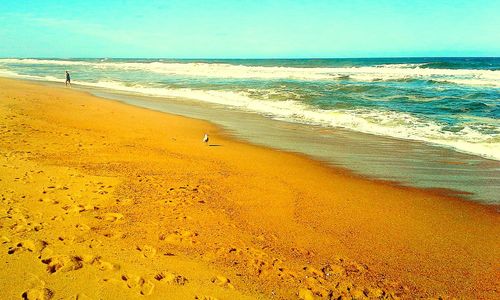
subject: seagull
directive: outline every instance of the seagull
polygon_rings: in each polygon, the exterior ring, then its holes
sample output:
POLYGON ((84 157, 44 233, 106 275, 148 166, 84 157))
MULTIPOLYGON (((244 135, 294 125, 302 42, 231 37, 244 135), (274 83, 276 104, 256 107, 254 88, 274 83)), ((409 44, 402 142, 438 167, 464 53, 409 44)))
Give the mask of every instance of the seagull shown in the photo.
POLYGON ((203 138, 203 142, 205 143, 208 143, 209 139, 208 135, 206 132, 203 138))

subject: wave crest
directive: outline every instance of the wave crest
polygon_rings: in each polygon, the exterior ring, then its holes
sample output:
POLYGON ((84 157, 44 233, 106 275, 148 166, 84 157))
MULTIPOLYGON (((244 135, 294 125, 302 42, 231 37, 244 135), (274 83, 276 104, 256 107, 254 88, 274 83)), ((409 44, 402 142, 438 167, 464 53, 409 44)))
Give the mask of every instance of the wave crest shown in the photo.
POLYGON ((163 62, 159 61, 149 62, 130 62, 94 61, 55 60, 23 59, 0 59, 0 64, 23 64, 69 66, 83 66, 98 69, 108 69, 134 71, 138 71, 176 76, 222 78, 240 79, 273 80, 285 79, 313 81, 320 80, 349 80, 369 82, 376 81, 400 81, 425 80, 440 83, 448 83, 462 85, 500 87, 500 70, 462 69, 431 68, 429 64, 387 64, 376 66, 348 67, 293 67, 271 66, 250 66, 225 63, 185 62, 163 62))

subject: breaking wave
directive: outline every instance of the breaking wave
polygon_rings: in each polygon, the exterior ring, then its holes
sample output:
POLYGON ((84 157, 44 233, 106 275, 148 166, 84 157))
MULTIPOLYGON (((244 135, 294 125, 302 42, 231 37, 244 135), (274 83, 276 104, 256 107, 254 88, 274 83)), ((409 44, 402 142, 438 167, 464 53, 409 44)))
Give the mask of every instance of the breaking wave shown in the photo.
POLYGON ((93 61, 26 59, 0 59, 0 64, 11 64, 67 66, 82 66, 93 69, 108 70, 137 71, 175 76, 196 77, 268 80, 304 80, 309 81, 350 80, 366 82, 383 81, 430 80, 435 82, 474 86, 500 87, 500 70, 432 68, 432 63, 426 64, 387 64, 371 66, 347 67, 295 67, 273 66, 252 66, 221 63, 191 62, 187 63, 154 61, 150 62, 117 62, 106 60, 93 61))

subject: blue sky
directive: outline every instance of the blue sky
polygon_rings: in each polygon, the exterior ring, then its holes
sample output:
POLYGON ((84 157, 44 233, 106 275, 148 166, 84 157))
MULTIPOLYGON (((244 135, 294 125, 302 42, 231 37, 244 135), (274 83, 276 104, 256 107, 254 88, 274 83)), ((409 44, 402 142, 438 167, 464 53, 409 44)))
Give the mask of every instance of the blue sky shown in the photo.
POLYGON ((372 57, 411 56, 500 56, 500 0, 463 1, 459 0, 287 0, 210 0, 200 1, 188 0, 152 1, 114 0, 57 1, 41 0, 24 1, 4 0, 0 2, 0 57, 136 57, 203 58, 372 57))

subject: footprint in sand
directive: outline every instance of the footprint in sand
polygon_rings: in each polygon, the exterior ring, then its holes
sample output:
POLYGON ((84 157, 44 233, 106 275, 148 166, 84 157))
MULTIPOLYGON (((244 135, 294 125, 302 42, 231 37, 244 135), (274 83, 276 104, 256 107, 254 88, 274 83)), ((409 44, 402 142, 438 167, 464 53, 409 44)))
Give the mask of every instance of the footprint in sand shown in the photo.
POLYGON ((184 285, 189 281, 186 277, 169 272, 165 271, 155 274, 154 278, 158 281, 163 282, 170 284, 180 285, 184 285))
POLYGON ((0 243, 3 244, 9 243, 11 240, 10 238, 4 235, 0 236, 0 243))
POLYGON ((9 247, 8 253, 9 255, 24 251, 26 251, 35 253, 39 253, 44 250, 44 248, 49 244, 43 240, 39 241, 35 241, 31 240, 28 239, 28 240, 24 240, 18 243, 11 247, 9 247))
POLYGON ((196 202, 205 203, 205 201, 199 198, 199 193, 201 192, 199 186, 194 187, 187 186, 181 186, 177 188, 170 188, 167 192, 169 199, 161 200, 166 204, 171 206, 180 205, 190 205, 196 202))
POLYGON ((94 205, 89 204, 85 205, 83 204, 80 204, 76 205, 66 205, 61 208, 66 211, 66 214, 76 214, 81 213, 87 211, 91 211, 98 210, 99 208, 94 206, 94 205))
POLYGON ((39 252, 39 256, 38 257, 40 260, 44 260, 49 258, 53 256, 54 252, 51 248, 47 247, 45 247, 39 252))
POLYGON ((39 278, 39 277, 32 273, 28 272, 23 279, 22 285, 26 287, 26 290, 20 295, 21 299, 40 300, 46 300, 54 298, 54 293, 51 289, 47 288, 45 282, 39 278))
POLYGON ((356 286, 348 279, 349 269, 357 273, 361 272, 365 269, 365 265, 360 265, 354 262, 347 262, 343 259, 337 259, 335 264, 328 264, 319 269, 310 266, 306 266, 303 268, 306 278, 302 283, 306 286, 298 292, 301 299, 313 299, 310 295, 322 297, 332 297, 336 298, 341 297, 345 297, 354 299, 379 298, 375 295, 384 295, 383 291, 377 288, 374 289, 370 288, 356 286), (334 285, 330 285, 333 281, 334 285))
POLYGON ((150 281, 140 276, 131 275, 127 274, 122 274, 121 278, 126 284, 128 288, 138 291, 141 295, 147 295, 145 296, 151 295, 154 289, 154 284, 150 281))
POLYGON ((83 257, 78 256, 57 255, 59 256, 55 256, 45 259, 41 262, 47 265, 47 271, 50 275, 58 271, 67 272, 83 268, 83 257))
POLYGON ((85 255, 82 258, 83 262, 93 266, 102 271, 116 271, 120 269, 120 266, 104 260, 99 256, 85 255))
POLYGON ((48 204, 59 204, 59 201, 51 198, 45 197, 44 198, 40 198, 39 201, 40 202, 48 204))
POLYGON ((81 223, 77 224, 76 223, 75 227, 80 230, 82 231, 86 231, 90 230, 90 227, 88 225, 81 223))
POLYGON ((35 231, 37 232, 43 229, 45 224, 47 223, 30 223, 26 224, 29 226, 29 231, 35 231))
POLYGON ((140 251, 145 258, 153 258, 156 254, 157 250, 152 246, 148 245, 143 245, 145 246, 137 246, 136 249, 140 251))
MULTIPOLYGON (((227 248, 219 248, 214 252, 206 254, 204 258, 209 261, 214 260, 223 260, 228 262, 232 262, 236 261, 249 272, 254 274, 259 277, 276 276, 280 278, 280 280, 292 283, 305 276, 306 275, 310 277, 312 273, 302 274, 306 270, 298 271, 292 270, 285 265, 284 261, 278 258, 274 257, 259 249, 247 247, 237 248, 239 247, 231 247, 227 248)), ((322 272, 318 271, 318 275, 324 276, 322 272)))
POLYGON ((241 248, 231 247, 229 248, 221 248, 217 250, 215 254, 219 259, 230 260, 239 260, 245 265, 247 269, 253 273, 258 276, 267 276, 274 273, 277 268, 279 270, 280 266, 278 266, 281 260, 274 259, 264 252, 258 249, 250 248, 241 248))
MULTIPOLYGON (((325 272, 323 272, 323 271, 310 266, 306 266, 302 269, 307 272, 309 277, 318 278, 325 278, 326 276, 325 272)), ((333 270, 331 266, 329 265, 324 269, 328 272, 333 272, 333 270)))
POLYGON ((112 222, 116 222, 123 219, 124 218, 123 214, 119 213, 106 213, 103 218, 104 220, 112 222))
POLYGON ((91 192, 101 195, 105 195, 109 193, 109 192, 103 189, 99 189, 91 192))
POLYGON ((211 279, 211 282, 221 287, 232 289, 234 289, 234 286, 231 284, 229 279, 223 276, 219 275, 217 275, 211 279))
POLYGON ((199 235, 197 234, 187 230, 178 230, 174 232, 174 233, 162 236, 161 240, 163 240, 168 243, 172 244, 183 245, 192 245, 196 243, 195 239, 194 238, 199 235))
POLYGON ((10 228, 13 232, 18 233, 28 232, 35 231, 39 231, 43 229, 44 225, 48 225, 45 223, 35 223, 29 222, 25 219, 18 219, 15 223, 10 226, 10 228))
POLYGON ((53 291, 47 288, 41 287, 37 287, 28 290, 24 292, 21 296, 23 300, 48 300, 52 299, 54 295, 53 291))
POLYGON ((53 216, 50 220, 52 221, 56 221, 60 222, 65 220, 66 219, 65 217, 60 215, 55 215, 57 216, 53 216))
POLYGON ((27 224, 28 223, 19 222, 21 223, 16 223, 9 228, 15 233, 22 233, 31 231, 27 224))
POLYGON ((335 265, 327 264, 329 265, 325 265, 321 270, 322 274, 323 272, 324 277, 337 276, 335 277, 342 276, 347 273, 346 272, 345 268, 339 265, 335 265))

